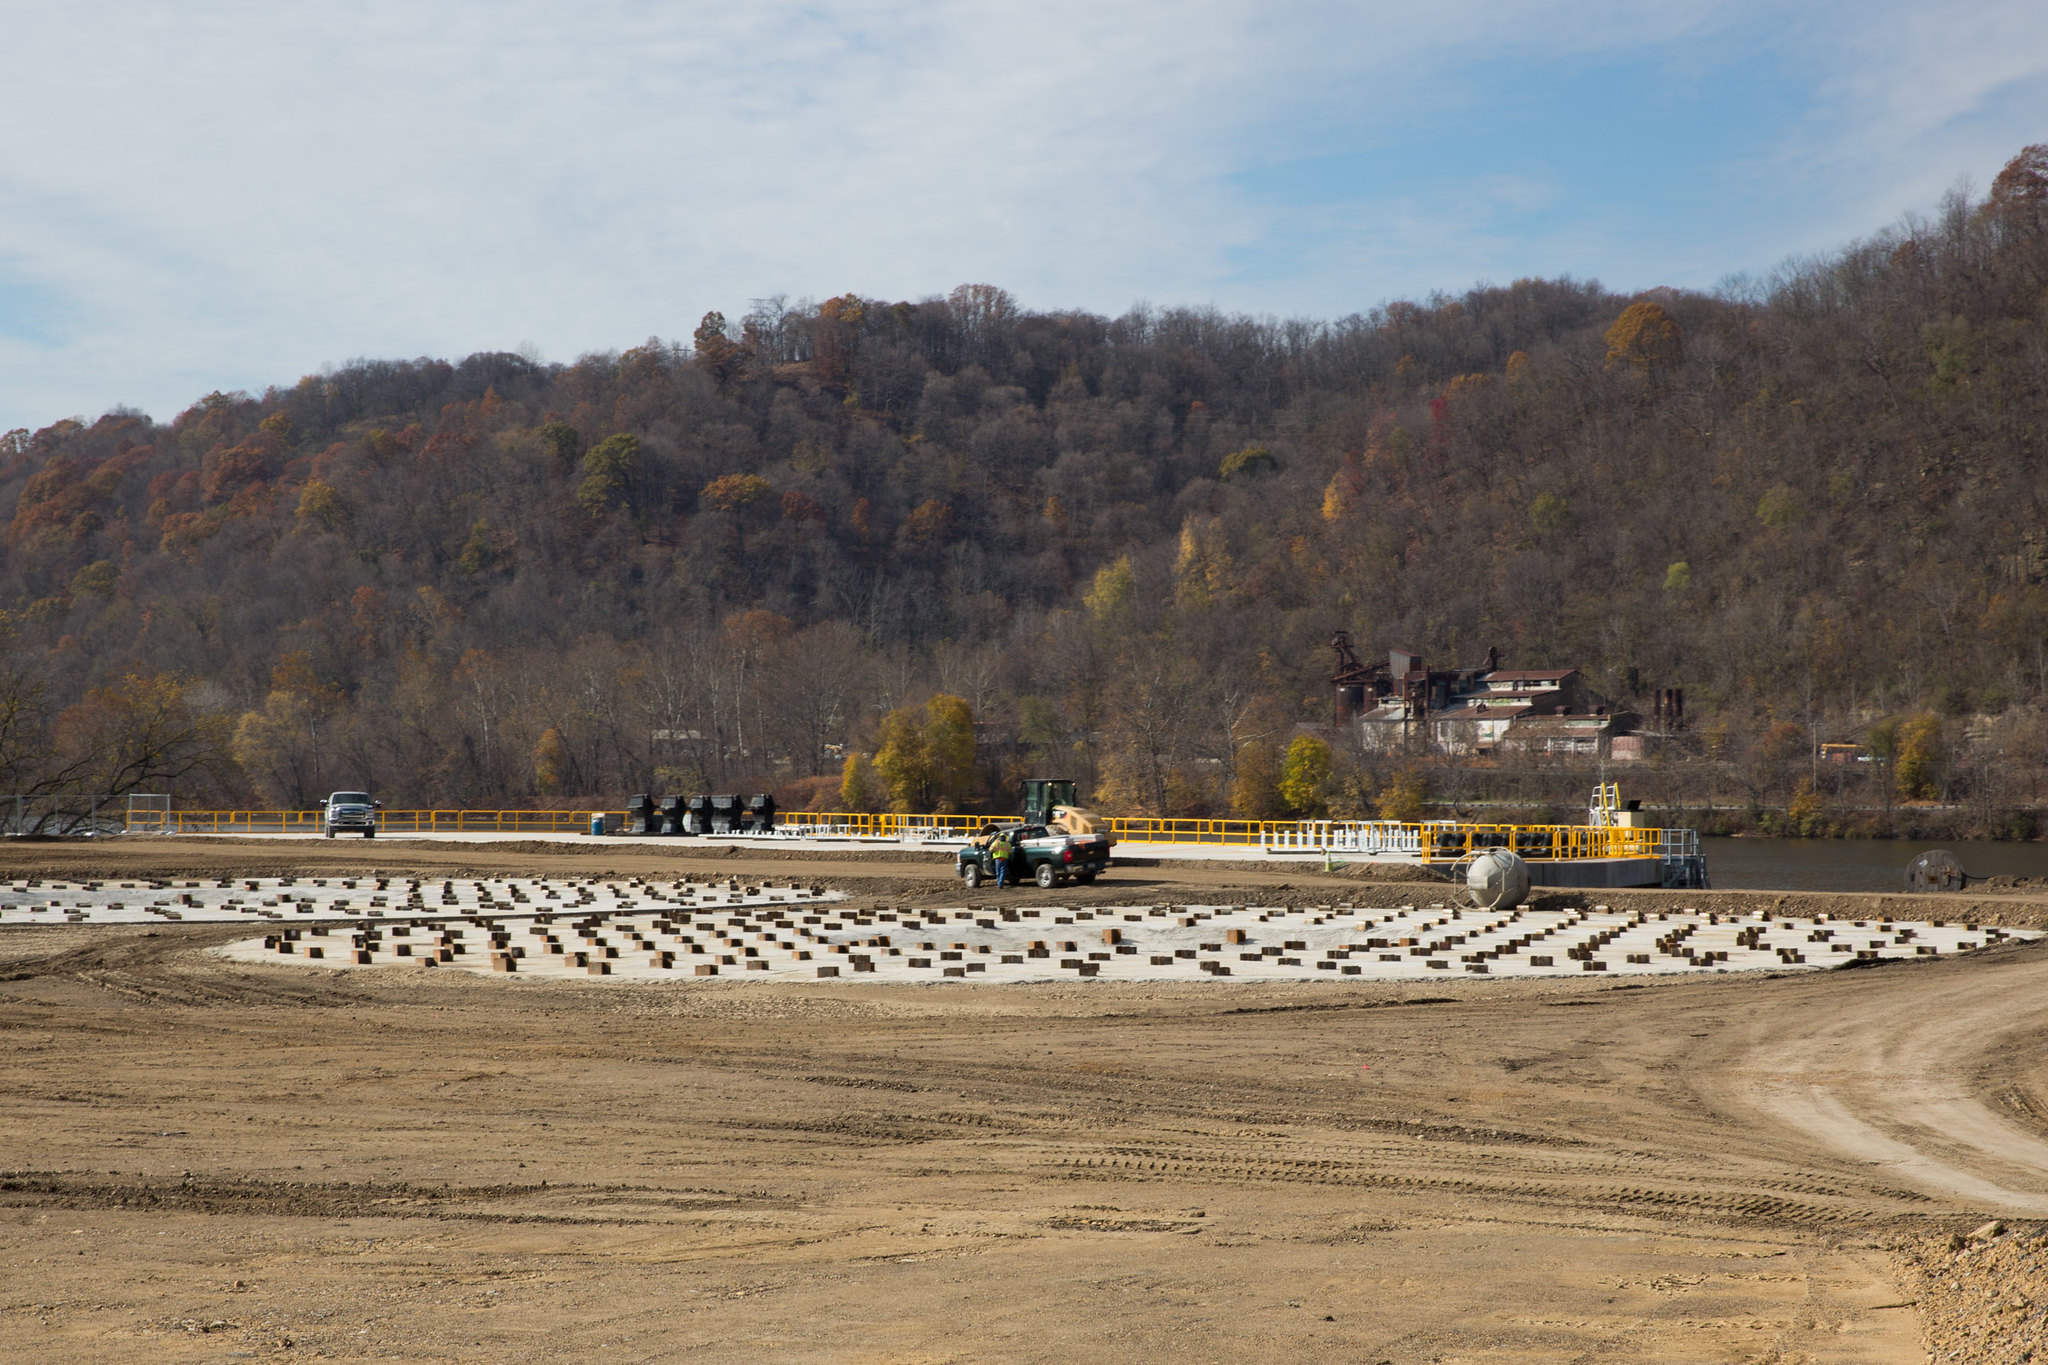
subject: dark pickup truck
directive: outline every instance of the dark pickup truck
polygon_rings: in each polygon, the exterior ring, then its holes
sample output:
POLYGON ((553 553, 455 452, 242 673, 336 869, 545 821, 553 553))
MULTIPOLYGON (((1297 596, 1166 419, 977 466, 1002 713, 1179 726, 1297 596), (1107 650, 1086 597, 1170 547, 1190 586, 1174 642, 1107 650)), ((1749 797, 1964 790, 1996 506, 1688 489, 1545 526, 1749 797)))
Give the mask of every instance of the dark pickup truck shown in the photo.
MULTIPOLYGON (((1034 880, 1040 887, 1051 888, 1070 880, 1086 884, 1109 867, 1111 842, 1105 835, 1075 835, 1045 826, 1019 824, 1002 827, 1014 845, 1010 861, 1011 881, 1034 880)), ((993 835, 983 835, 958 853, 956 867, 959 876, 970 890, 996 878, 996 863, 987 851, 993 835)))

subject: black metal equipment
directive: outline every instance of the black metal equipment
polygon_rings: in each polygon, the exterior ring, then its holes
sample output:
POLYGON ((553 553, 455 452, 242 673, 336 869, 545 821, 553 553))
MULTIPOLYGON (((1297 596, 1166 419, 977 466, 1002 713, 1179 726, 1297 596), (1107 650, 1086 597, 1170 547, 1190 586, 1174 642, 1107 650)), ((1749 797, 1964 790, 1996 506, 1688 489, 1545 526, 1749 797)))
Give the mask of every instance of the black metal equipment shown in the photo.
POLYGON ((661 797, 660 804, 660 821, 659 832, 666 836, 676 836, 688 834, 684 798, 671 795, 661 797))
POLYGON ((711 833, 711 797, 703 794, 694 794, 687 798, 684 833, 701 836, 711 833))
POLYGON ((772 832, 775 823, 776 807, 772 794, 760 793, 744 797, 741 827, 745 832, 758 833, 772 832))
POLYGON ((631 797, 627 800, 625 833, 629 835, 649 835, 657 832, 655 810, 651 795, 640 794, 631 797))
POLYGON ((732 795, 714 795, 709 798, 710 804, 710 833, 715 834, 728 834, 736 832, 741 816, 739 797, 732 795))

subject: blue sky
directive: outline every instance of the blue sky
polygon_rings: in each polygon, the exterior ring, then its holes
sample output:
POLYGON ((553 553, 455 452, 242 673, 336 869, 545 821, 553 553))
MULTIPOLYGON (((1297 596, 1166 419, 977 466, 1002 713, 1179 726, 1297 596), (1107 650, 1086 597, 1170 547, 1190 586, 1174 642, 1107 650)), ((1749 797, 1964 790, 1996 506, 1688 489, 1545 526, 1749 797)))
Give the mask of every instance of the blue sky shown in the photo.
POLYGON ((1945 5, 1438 1, 1432 5, 1051 0, 1029 7, 915 1, 834 4, 360 0, 344 9, 204 0, 169 7, 110 0, 11 12, 0 138, 0 430, 134 405, 166 419, 206 391, 283 384, 347 359, 527 348, 553 360, 690 333, 701 313, 769 295, 924 297, 972 280, 1003 284, 1031 307, 1120 311, 1138 301, 1321 316, 1528 275, 1574 274, 1622 289, 1714 285, 1881 229, 1969 176, 1980 188, 2022 144, 2048 140, 2048 6, 1991 1, 1945 5))

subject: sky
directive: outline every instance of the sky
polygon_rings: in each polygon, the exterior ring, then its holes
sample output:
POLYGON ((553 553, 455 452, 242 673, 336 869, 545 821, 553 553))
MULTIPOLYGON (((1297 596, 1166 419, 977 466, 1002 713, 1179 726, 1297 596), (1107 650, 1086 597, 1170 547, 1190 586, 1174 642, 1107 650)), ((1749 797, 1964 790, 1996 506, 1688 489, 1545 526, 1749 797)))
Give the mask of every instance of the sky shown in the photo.
POLYGON ((0 431, 131 406, 166 420, 208 392, 281 386, 353 359, 521 350, 552 360, 688 336, 708 309, 736 317, 762 296, 924 298, 969 281, 1000 284, 1033 309, 1206 305, 1265 315, 1332 317, 1480 283, 1569 274, 1627 292, 1659 285, 1708 289, 1879 231, 1967 180, 1981 190, 2020 146, 2048 140, 2048 5, 2021 2, 1476 0, 1328 3, 1238 0, 693 4, 627 0, 355 0, 349 4, 5 0, 8 69, 0 100, 0 431))

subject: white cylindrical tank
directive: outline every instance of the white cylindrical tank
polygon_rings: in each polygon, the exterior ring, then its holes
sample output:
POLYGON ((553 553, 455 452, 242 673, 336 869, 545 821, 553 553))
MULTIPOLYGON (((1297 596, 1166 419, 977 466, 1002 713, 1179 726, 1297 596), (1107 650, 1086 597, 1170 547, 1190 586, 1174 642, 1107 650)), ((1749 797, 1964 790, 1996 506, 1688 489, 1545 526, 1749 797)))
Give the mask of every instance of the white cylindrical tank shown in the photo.
POLYGON ((1475 907, 1501 910, 1514 909, 1527 898, 1531 885, 1528 866, 1520 856, 1506 849, 1489 849, 1475 855, 1467 871, 1466 882, 1472 903, 1475 907))

